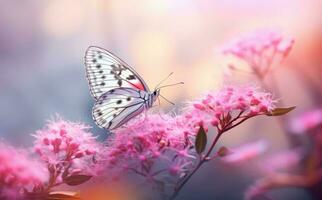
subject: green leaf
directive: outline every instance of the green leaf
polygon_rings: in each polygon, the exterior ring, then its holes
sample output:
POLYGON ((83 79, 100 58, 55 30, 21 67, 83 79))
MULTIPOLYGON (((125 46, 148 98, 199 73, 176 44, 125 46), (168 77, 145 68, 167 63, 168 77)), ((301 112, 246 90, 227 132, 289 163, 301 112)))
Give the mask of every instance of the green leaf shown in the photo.
POLYGON ((51 191, 47 198, 47 200, 81 200, 81 199, 79 195, 80 194, 76 192, 66 191, 53 191, 52 193, 51 191))
POLYGON ((86 175, 72 175, 70 176, 69 176, 65 178, 64 177, 64 181, 67 185, 74 186, 79 185, 87 181, 91 178, 92 178, 92 176, 86 175))
POLYGON ((282 108, 276 108, 273 110, 265 114, 268 116, 280 116, 286 114, 296 108, 296 106, 292 106, 294 107, 282 108))
POLYGON ((224 157, 232 153, 231 150, 230 150, 226 147, 222 146, 224 147, 219 147, 221 148, 217 151, 217 155, 220 157, 224 157))
POLYGON ((203 127, 202 128, 202 125, 198 131, 196 138, 195 144, 195 148, 197 153, 200 154, 204 151, 207 143, 207 136, 205 131, 203 127))

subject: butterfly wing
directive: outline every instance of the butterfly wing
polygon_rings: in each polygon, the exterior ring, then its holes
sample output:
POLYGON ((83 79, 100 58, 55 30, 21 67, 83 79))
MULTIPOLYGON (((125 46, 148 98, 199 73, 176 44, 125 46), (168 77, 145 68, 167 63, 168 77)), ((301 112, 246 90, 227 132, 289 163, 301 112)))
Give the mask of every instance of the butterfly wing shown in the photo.
POLYGON ((85 55, 85 59, 86 73, 92 96, 97 100, 98 100, 101 95, 112 89, 123 87, 132 88, 143 90, 149 92, 149 88, 139 74, 134 71, 131 67, 119 58, 108 51, 100 47, 90 46, 87 50, 85 55))
POLYGON ((144 91, 133 88, 116 88, 109 91, 105 93, 98 99, 93 108, 93 118, 96 123, 99 127, 111 130, 117 128, 121 126, 131 119, 139 114, 145 109, 145 105, 147 93, 144 91))

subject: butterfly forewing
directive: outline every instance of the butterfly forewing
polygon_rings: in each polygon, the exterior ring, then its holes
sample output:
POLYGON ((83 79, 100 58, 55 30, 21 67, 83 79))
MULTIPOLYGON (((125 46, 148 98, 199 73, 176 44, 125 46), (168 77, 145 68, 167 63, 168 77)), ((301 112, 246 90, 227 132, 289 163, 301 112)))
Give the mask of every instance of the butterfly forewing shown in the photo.
POLYGON ((129 88, 133 88, 144 91, 149 92, 149 90, 146 84, 143 80, 132 68, 119 58, 114 55, 106 50, 99 47, 90 46, 87 50, 85 56, 85 62, 87 78, 90 86, 90 90, 93 97, 97 100, 101 97, 100 96, 112 89, 125 87, 129 88))
POLYGON ((105 93, 98 99, 93 108, 93 119, 95 120, 96 124, 103 128, 111 130, 116 128, 122 125, 143 111, 145 107, 145 101, 144 97, 148 94, 144 91, 133 88, 116 88, 109 91, 105 93))

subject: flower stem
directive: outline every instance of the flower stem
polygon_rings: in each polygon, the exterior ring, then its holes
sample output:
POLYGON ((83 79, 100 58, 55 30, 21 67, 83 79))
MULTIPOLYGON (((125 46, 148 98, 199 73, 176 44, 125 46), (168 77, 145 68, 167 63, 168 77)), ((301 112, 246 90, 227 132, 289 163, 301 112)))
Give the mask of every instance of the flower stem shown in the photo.
POLYGON ((183 187, 190 179, 202 165, 204 163, 209 160, 206 159, 208 158, 211 153, 213 149, 217 143, 220 137, 224 131, 219 131, 216 136, 211 146, 207 152, 206 155, 201 158, 199 162, 196 166, 186 178, 178 185, 176 187, 173 194, 170 198, 171 200, 175 199, 183 187))

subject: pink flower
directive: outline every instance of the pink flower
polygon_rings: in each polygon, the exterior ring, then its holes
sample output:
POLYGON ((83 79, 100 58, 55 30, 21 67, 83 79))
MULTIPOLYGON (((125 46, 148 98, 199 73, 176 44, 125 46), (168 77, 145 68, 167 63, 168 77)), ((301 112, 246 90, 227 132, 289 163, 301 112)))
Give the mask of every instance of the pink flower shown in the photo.
POLYGON ((112 138, 109 139, 108 143, 109 145, 106 153, 106 157, 109 169, 114 170, 116 174, 123 174, 126 172, 133 172, 149 179, 161 176, 180 176, 191 167, 192 163, 191 161, 195 159, 194 152, 189 149, 192 145, 189 137, 194 134, 194 130, 191 130, 187 123, 184 123, 180 117, 174 117, 164 114, 160 115, 156 114, 147 114, 146 119, 136 118, 130 121, 125 128, 121 128, 116 130, 112 138), (158 168, 163 165, 162 169, 158 168))
POLYGON ((224 157, 223 158, 224 161, 230 163, 236 163, 250 160, 251 159, 255 158, 262 154, 266 151, 268 146, 266 142, 262 140, 261 140, 259 141, 258 141, 243 145, 237 148, 230 149, 232 153, 224 157))
MULTIPOLYGON (((266 114, 274 109, 275 103, 271 94, 259 91, 256 87, 226 87, 217 92, 207 94, 203 97, 192 102, 184 109, 180 115, 172 116, 168 114, 157 114, 145 113, 129 121, 125 126, 115 130, 113 134, 108 139, 103 159, 107 166, 108 177, 113 180, 117 180, 126 175, 134 173, 142 177, 144 181, 158 185, 168 183, 173 186, 174 191, 179 190, 201 165, 215 157, 211 155, 214 147, 220 136, 220 134, 238 125, 252 117, 266 114), (195 140, 201 126, 207 133, 210 126, 216 127, 218 134, 210 148, 206 147, 204 152, 200 153, 196 153, 195 140)), ((260 153, 265 150, 265 144, 260 143, 240 151, 243 155, 253 156, 255 154, 260 153), (252 148, 256 148, 255 153, 252 148)), ((234 158, 235 161, 240 158, 234 158)))
POLYGON ((322 109, 316 109, 304 113, 293 119, 290 124, 290 129, 295 133, 302 134, 307 132, 322 125, 322 109))
POLYGON ((191 162, 193 161, 188 161, 184 159, 179 157, 169 164, 168 171, 171 176, 176 176, 182 177, 187 174, 185 173, 188 172, 193 163, 191 162))
POLYGON ((198 127, 202 125, 206 130, 210 126, 214 126, 219 130, 224 131, 238 124, 251 117, 264 114, 271 111, 275 106, 275 101, 270 93, 261 92, 257 88, 251 87, 226 87, 221 90, 215 93, 209 93, 205 95, 201 98, 189 104, 184 114, 192 128, 198 127))
POLYGON ((36 137, 34 150, 47 165, 50 173, 55 175, 56 179, 56 184, 60 184, 63 178, 75 174, 94 174, 95 172, 94 164, 95 166, 94 157, 101 148, 101 144, 97 142, 95 137, 88 131, 89 127, 79 123, 72 123, 58 118, 52 121, 49 121, 45 128, 36 132, 34 135, 35 139, 36 137))
MULTIPOLYGON (((231 55, 236 57, 242 60, 247 63, 250 68, 259 78, 264 78, 271 68, 275 59, 279 56, 284 59, 289 53, 293 46, 294 42, 293 38, 286 38, 277 32, 269 30, 260 30, 248 34, 241 37, 231 42, 223 48, 223 53, 227 55, 231 55)), ((235 70, 238 68, 234 67, 229 69, 235 70)))
POLYGON ((20 149, 15 148, 2 142, 0 144, 0 199, 5 198, 13 199, 17 199, 19 195, 19 190, 23 189, 27 190, 31 187, 38 187, 42 186, 47 181, 48 177, 48 172, 45 166, 41 163, 33 159, 26 150, 20 149))

